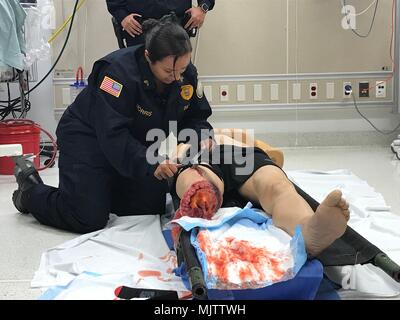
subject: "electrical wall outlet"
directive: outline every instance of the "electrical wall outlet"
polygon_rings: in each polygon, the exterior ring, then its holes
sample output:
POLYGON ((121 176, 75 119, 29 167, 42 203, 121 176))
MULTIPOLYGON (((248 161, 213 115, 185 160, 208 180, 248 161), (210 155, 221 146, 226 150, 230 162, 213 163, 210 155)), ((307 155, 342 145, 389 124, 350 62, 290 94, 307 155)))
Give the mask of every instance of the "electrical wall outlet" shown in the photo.
POLYGON ((293 100, 301 100, 301 83, 293 83, 293 100))
POLYGON ((352 93, 353 88, 351 82, 343 82, 343 97, 346 98, 350 98, 352 93))
POLYGON ((68 86, 67 88, 62 88, 62 102, 64 106, 67 106, 71 104, 72 103, 71 98, 71 90, 68 86))
POLYGON ((369 96, 369 82, 365 81, 367 82, 360 82, 359 85, 359 97, 362 98, 368 98, 369 96))
POLYGON ((271 101, 278 101, 279 99, 279 84, 271 84, 270 91, 270 97, 271 101))
POLYGON ((246 89, 245 85, 237 85, 237 101, 242 102, 246 100, 246 89))
POLYGON ((227 85, 221 85, 220 88, 220 101, 223 102, 228 102, 229 100, 229 86, 227 85))
POLYGON ((335 83, 331 82, 330 83, 326 83, 326 98, 329 99, 334 99, 335 97, 335 83))
POLYGON ((204 91, 204 94, 209 102, 212 102, 213 98, 212 86, 211 86, 207 85, 209 86, 205 86, 203 87, 204 91))
POLYGON ((262 99, 262 85, 260 84, 255 84, 253 88, 253 93, 254 101, 261 101, 262 99))
POLYGON ((376 81, 376 98, 386 98, 386 81, 376 81))
POLYGON ((317 99, 318 97, 318 84, 316 83, 310 83, 309 90, 309 98, 312 99, 317 99))

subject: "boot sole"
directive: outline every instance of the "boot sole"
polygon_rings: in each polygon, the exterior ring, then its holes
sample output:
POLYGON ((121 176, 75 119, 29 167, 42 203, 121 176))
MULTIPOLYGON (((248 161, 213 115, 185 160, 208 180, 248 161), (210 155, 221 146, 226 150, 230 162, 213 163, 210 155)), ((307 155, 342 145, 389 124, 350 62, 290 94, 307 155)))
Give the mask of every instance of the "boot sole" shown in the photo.
POLYGON ((14 205, 17 209, 20 212, 26 214, 30 212, 22 206, 21 203, 22 191, 18 190, 13 191, 12 200, 14 204, 14 205))

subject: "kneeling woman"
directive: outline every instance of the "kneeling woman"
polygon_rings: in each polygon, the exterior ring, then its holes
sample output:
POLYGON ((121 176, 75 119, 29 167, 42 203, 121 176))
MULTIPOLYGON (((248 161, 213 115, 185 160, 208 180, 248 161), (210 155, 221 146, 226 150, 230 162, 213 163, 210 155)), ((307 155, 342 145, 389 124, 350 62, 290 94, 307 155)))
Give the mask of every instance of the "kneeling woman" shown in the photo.
MULTIPOLYGON (((13 195, 13 201, 19 212, 32 214, 42 224, 79 233, 91 232, 106 227, 110 212, 120 216, 133 215, 162 214, 165 210, 167 183, 165 179, 176 173, 177 165, 158 157, 147 154, 153 143, 146 136, 155 130, 168 137, 172 130, 168 123, 175 123, 178 136, 181 131, 190 130, 199 136, 203 129, 213 129, 207 120, 211 113, 211 109, 206 98, 193 93, 198 84, 197 71, 191 62, 191 43, 186 31, 181 27, 176 17, 172 14, 157 21, 150 19, 142 24, 146 41, 144 46, 131 47, 113 52, 95 63, 87 86, 64 113, 57 127, 57 140, 59 148, 59 188, 45 184, 29 160, 19 159, 15 168, 18 188, 13 195)), ((202 141, 206 146, 209 140, 207 136, 202 141)))

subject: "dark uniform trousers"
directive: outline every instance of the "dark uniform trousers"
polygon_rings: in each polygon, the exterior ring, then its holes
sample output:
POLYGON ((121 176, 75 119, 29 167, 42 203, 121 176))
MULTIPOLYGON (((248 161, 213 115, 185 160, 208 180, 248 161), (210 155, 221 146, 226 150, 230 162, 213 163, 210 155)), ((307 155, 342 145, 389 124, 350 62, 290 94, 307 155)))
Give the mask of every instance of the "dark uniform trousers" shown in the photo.
MULTIPOLYGON (((184 16, 186 11, 192 7, 192 0, 145 0, 147 1, 139 0, 106 0, 107 7, 112 16, 114 16, 118 23, 120 24, 125 17, 132 13, 141 14, 141 23, 150 18, 159 19, 165 15, 174 12, 180 20, 184 23, 184 16)), ((132 37, 126 32, 124 30, 124 36, 126 39, 128 47, 144 43, 144 39, 143 35, 132 37)), ((205 4, 212 10, 216 0, 198 0, 197 2, 199 6, 205 4)))
POLYGON ((120 216, 136 214, 160 214, 165 212, 166 194, 167 186, 165 180, 160 181, 153 176, 136 180, 125 178, 117 174, 112 167, 97 167, 82 163, 67 154, 60 153, 59 162, 60 173, 59 178, 59 189, 42 184, 34 187, 28 200, 28 207, 34 217, 43 224, 80 233, 85 233, 104 228, 108 220, 110 212, 120 216))

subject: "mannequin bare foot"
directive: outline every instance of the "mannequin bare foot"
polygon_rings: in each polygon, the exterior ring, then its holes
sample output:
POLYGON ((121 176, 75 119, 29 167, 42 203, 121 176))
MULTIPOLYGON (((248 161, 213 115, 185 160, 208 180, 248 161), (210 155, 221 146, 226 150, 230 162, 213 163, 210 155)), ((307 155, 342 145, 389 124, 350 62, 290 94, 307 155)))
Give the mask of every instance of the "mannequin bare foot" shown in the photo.
POLYGON ((316 210, 315 214, 305 220, 302 224, 302 230, 306 248, 309 256, 315 257, 337 239, 343 235, 346 229, 350 214, 348 203, 342 198, 342 194, 340 190, 334 190, 328 195, 316 210))

